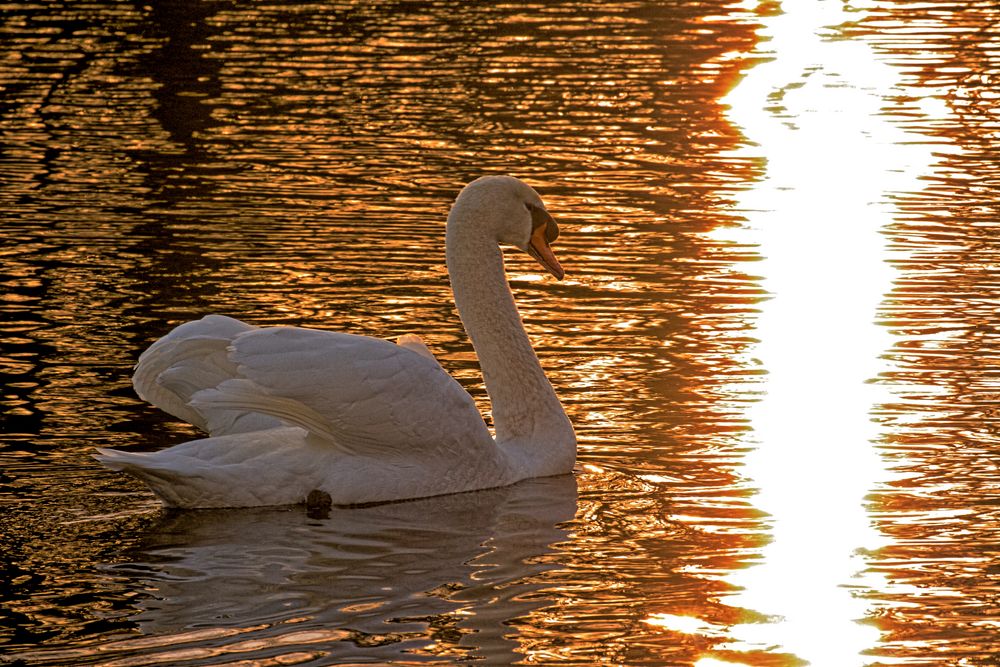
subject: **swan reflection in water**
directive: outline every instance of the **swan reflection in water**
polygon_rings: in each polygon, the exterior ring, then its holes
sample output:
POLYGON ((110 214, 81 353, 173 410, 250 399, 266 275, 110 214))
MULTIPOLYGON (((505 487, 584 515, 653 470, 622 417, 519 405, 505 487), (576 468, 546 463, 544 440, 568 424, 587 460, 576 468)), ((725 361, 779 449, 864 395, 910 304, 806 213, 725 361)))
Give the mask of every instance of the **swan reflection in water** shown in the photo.
POLYGON ((100 651, 106 656, 142 655, 159 661, 180 659, 185 655, 240 657, 301 654, 326 659, 388 660, 418 654, 487 660, 492 664, 509 664, 522 659, 510 622, 550 604, 542 575, 556 559, 553 545, 568 539, 566 523, 576 516, 576 478, 568 475, 525 481, 503 488, 365 507, 333 508, 326 519, 308 518, 301 507, 171 512, 153 529, 133 562, 110 567, 116 575, 140 579, 148 593, 134 619, 144 636, 105 644, 100 651))

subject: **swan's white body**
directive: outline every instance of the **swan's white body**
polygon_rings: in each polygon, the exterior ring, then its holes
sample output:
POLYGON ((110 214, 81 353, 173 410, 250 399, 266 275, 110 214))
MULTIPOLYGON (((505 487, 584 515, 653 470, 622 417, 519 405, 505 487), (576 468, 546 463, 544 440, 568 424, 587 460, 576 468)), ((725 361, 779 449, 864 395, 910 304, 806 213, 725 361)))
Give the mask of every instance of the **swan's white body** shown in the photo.
POLYGON ((528 251, 559 279, 563 272, 547 245, 558 233, 535 191, 511 177, 484 177, 466 186, 454 204, 447 224, 447 263, 458 310, 478 355, 492 406, 496 437, 492 437, 470 395, 444 370, 417 336, 404 336, 398 344, 378 338, 292 327, 259 328, 216 314, 177 327, 141 355, 133 380, 138 395, 169 413, 202 428, 210 436, 149 454, 100 449, 97 458, 108 466, 140 477, 168 507, 234 507, 301 503, 312 490, 327 492, 336 505, 400 500, 508 485, 523 479, 572 472, 577 446, 573 429, 529 342, 508 286, 499 243, 510 243, 528 251))

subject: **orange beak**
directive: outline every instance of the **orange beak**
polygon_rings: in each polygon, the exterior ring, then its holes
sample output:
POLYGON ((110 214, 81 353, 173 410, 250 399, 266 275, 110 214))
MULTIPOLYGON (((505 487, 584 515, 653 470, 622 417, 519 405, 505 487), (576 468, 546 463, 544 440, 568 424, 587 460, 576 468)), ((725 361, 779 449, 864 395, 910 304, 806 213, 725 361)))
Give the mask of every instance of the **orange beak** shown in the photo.
POLYGON ((549 244, 557 238, 559 232, 557 224, 544 208, 530 206, 532 221, 532 231, 526 251, 559 281, 563 279, 565 272, 556 258, 549 244))
POLYGON ((527 252, 558 280, 562 280, 565 274, 564 270, 555 256, 546 238, 546 229, 544 225, 541 225, 532 232, 527 252))

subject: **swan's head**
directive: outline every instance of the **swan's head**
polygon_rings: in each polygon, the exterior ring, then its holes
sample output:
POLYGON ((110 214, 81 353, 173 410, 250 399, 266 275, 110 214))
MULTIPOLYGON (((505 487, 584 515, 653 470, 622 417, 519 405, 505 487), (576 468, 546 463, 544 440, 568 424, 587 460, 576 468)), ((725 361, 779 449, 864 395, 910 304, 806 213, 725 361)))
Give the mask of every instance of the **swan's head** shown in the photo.
POLYGON ((561 281, 565 273, 549 245, 559 236, 558 226, 546 209, 541 199, 535 190, 520 180, 509 176, 484 176, 468 184, 457 197, 448 224, 474 225, 499 244, 512 245, 528 253, 556 278, 561 281))

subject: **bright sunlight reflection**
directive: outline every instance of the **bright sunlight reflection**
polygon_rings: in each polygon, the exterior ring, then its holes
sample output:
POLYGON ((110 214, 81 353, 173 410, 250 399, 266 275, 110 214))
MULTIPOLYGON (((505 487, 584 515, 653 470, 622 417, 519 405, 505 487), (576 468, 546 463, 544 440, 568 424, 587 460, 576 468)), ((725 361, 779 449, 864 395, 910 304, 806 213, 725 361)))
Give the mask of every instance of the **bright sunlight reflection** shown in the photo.
POLYGON ((763 276, 763 285, 774 298, 764 304, 759 321, 758 355, 768 372, 763 399, 750 411, 755 448, 747 458, 746 473, 760 490, 753 502, 772 516, 773 541, 763 550, 763 563, 732 575, 741 592, 725 601, 767 619, 731 627, 731 638, 698 664, 702 667, 730 662, 752 653, 786 654, 818 666, 848 667, 867 663, 861 652, 877 644, 878 630, 861 622, 869 608, 856 591, 874 587, 859 550, 878 547, 882 540, 863 509, 864 495, 887 476, 870 441, 877 435, 869 416, 878 388, 865 382, 879 373, 879 356, 889 346, 888 333, 873 322, 877 307, 892 278, 880 229, 890 221, 893 209, 884 202, 886 191, 921 189, 916 177, 926 172, 932 157, 881 115, 899 76, 862 41, 837 38, 836 26, 859 17, 840 1, 800 0, 783 4, 784 13, 765 20, 760 48, 775 59, 755 67, 725 99, 732 120, 756 146, 746 147, 745 154, 766 156, 766 176, 737 202, 748 219, 740 240, 759 245, 763 260, 748 269, 763 276))

